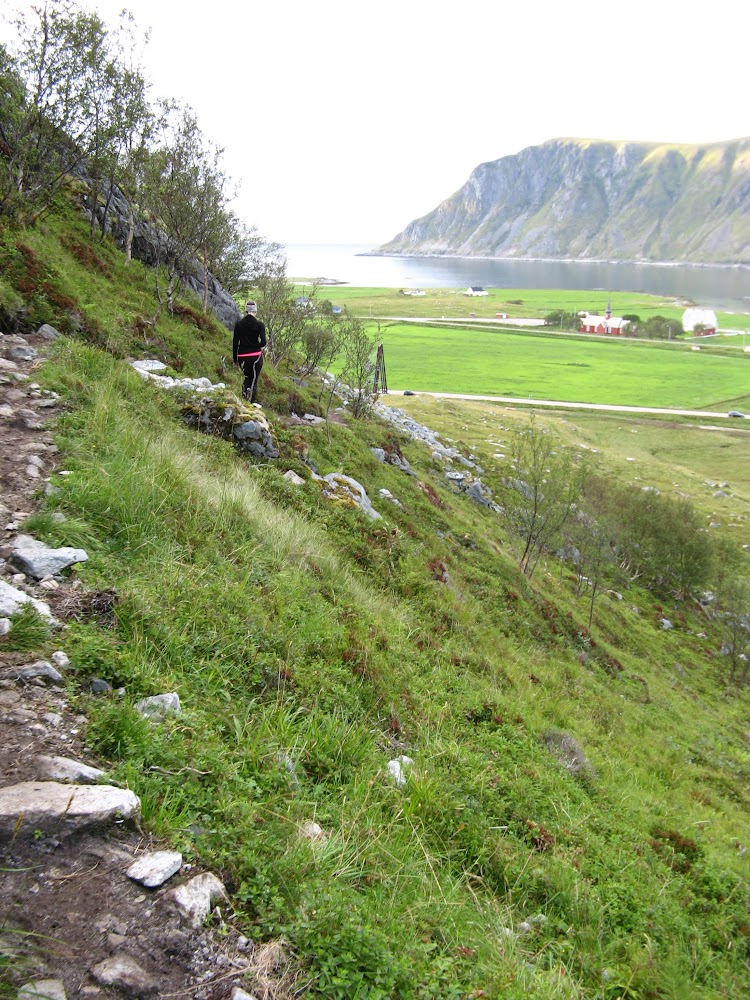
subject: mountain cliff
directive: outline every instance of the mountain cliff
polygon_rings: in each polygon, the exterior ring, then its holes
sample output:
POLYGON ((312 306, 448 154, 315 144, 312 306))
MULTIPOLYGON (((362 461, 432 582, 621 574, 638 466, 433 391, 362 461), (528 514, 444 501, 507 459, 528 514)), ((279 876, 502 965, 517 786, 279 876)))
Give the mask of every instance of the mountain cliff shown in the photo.
POLYGON ((750 263, 750 137, 707 145, 686 145, 556 139, 476 167, 463 187, 424 217, 413 221, 396 237, 373 252, 383 254, 678 261, 709 263, 750 263))

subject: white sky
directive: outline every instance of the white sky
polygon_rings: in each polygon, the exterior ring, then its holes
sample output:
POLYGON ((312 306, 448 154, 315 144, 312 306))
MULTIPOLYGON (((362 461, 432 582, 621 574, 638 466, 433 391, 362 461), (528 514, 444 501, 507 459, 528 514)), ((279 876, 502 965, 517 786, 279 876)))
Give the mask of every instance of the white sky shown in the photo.
POLYGON ((143 58, 156 95, 177 98, 193 106, 205 135, 225 148, 224 167, 241 185, 236 211, 265 235, 280 242, 382 243, 458 189, 476 165, 558 136, 684 142, 708 142, 750 135, 747 97, 749 72, 746 53, 750 8, 744 1, 644 0, 606 4, 599 0, 479 1, 463 4, 421 0, 267 0, 245 3, 228 0, 78 0, 110 19, 125 5, 152 35, 143 58))

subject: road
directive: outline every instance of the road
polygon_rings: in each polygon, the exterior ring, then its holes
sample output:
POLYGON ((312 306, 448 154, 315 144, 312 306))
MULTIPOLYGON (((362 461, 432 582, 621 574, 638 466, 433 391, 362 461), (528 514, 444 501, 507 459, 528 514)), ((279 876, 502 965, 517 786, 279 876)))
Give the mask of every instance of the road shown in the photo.
MULTIPOLYGON (((729 418, 727 414, 714 411, 693 410, 681 409, 580 402, 546 400, 529 397, 517 397, 463 394, 436 392, 417 392, 416 395, 438 398, 497 402, 515 405, 572 409, 594 410, 630 414, 648 414, 699 417, 723 420, 729 420, 741 430, 743 421, 738 418, 729 418)), ((405 391, 389 389, 388 396, 402 396, 405 391)))

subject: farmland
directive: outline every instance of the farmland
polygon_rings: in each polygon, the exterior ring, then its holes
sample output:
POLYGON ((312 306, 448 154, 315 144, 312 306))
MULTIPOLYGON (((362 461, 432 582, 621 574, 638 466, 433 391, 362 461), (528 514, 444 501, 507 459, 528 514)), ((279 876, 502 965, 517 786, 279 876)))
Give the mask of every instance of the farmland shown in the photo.
MULTIPOLYGON (((583 310, 603 314, 610 296, 607 291, 544 289, 489 289, 486 297, 467 297, 462 288, 426 288, 424 296, 405 295, 399 289, 338 286, 322 286, 319 292, 320 297, 347 308, 356 315, 368 317, 413 317, 465 319, 474 313, 477 318, 494 318, 499 312, 511 318, 520 317, 541 318, 556 309, 574 313, 583 310)), ((654 315, 662 315, 680 321, 687 303, 672 298, 635 292, 611 292, 611 302, 614 315, 635 314, 645 320, 654 315)), ((750 330, 750 313, 717 313, 721 329, 750 330)))
POLYGON ((693 351, 684 344, 559 336, 553 333, 507 331, 499 329, 459 329, 442 326, 395 323, 381 326, 380 333, 385 349, 389 386, 425 391, 517 396, 600 403, 724 410, 750 396, 750 357, 740 352, 693 351))

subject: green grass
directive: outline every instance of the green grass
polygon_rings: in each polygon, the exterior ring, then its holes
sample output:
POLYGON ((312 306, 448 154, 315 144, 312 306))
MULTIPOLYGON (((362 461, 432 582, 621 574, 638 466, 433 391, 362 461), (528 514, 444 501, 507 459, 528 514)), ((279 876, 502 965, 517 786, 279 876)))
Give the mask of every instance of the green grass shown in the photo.
POLYGON ((404 389, 523 397, 616 404, 688 408, 727 408, 729 402, 746 397, 750 389, 750 355, 720 354, 705 350, 694 352, 687 345, 636 342, 613 339, 563 337, 554 334, 522 333, 481 329, 447 329, 443 327, 411 324, 390 324, 382 328, 389 385, 404 389))
MULTIPOLYGON (((472 313, 479 317, 493 318, 497 312, 507 313, 511 317, 542 318, 552 310, 578 311, 585 310, 602 315, 608 303, 608 293, 602 291, 527 289, 488 289, 487 297, 467 297, 464 289, 440 289, 426 288, 424 297, 414 297, 402 294, 400 290, 391 288, 367 288, 344 286, 326 286, 319 290, 319 296, 339 305, 346 305, 355 315, 395 317, 466 318, 472 313)), ((613 313, 636 313, 644 319, 657 314, 678 318, 682 317, 685 308, 675 304, 673 298, 630 292, 612 295, 613 313)))
MULTIPOLYGON (((323 286, 319 291, 320 297, 338 305, 346 306, 353 314, 364 317, 399 317, 467 319, 472 313, 478 318, 494 318, 498 312, 512 317, 543 318, 552 311, 578 312, 583 310, 602 315, 610 298, 614 315, 635 314, 645 320, 654 315, 661 315, 680 321, 685 311, 684 305, 675 303, 674 298, 634 292, 618 292, 610 294, 602 291, 543 289, 489 289, 486 297, 473 298, 465 295, 463 289, 441 289, 425 288, 425 296, 415 297, 402 294, 399 289, 351 287, 345 286, 323 286)), ((744 313, 717 313, 720 328, 750 331, 750 312, 744 313)))
MULTIPOLYGON (((286 371, 264 369, 264 401, 282 456, 276 463, 256 467, 225 443, 184 428, 178 399, 144 383, 117 358, 136 349, 165 357, 189 374, 211 376, 230 335, 166 316, 148 346, 133 328, 133 316, 154 306, 141 271, 124 269, 112 251, 106 288, 60 245, 58 236, 78 224, 69 218, 27 237, 39 259, 47 261, 61 294, 87 298, 94 333, 60 340, 38 378, 69 404, 54 434, 67 475, 32 524, 48 541, 85 547, 91 556, 78 572, 86 593, 114 589, 114 622, 70 621, 64 641, 72 662, 70 694, 89 717, 86 741, 142 799, 145 825, 197 862, 230 878, 236 922, 255 941, 282 935, 290 942, 304 995, 331 998, 606 1000, 736 998, 750 994, 747 859, 743 852, 750 809, 746 692, 726 691, 720 625, 695 604, 657 596, 623 576, 598 601, 589 635, 587 600, 575 598, 571 570, 549 555, 531 583, 517 573, 517 556, 501 517, 452 491, 427 451, 375 420, 322 428, 287 425, 290 404, 315 411, 317 386, 301 389, 286 371), (374 523, 323 500, 302 456, 321 472, 344 471, 363 483, 385 519, 374 523), (184 713, 154 727, 134 710, 139 697, 172 690, 179 692, 184 713), (577 778, 550 751, 562 731, 578 741, 592 768, 577 778), (369 449, 398 444, 417 476, 378 462, 369 449), (404 789, 388 778, 386 763, 403 752, 416 762, 404 789), (90 698, 85 692, 93 675, 127 691, 124 699, 90 698), (309 842, 300 831, 313 818, 327 831, 325 842, 309 842), (308 480, 297 490, 282 478, 289 467, 308 480), (433 506, 419 484, 430 484, 444 506, 433 506), (403 505, 387 507, 378 490, 388 489, 403 505), (663 631, 661 617, 674 617, 675 630, 663 631)), ((733 488, 716 536, 747 543, 750 487, 746 436, 736 429, 709 433, 686 424, 576 414, 538 417, 570 447, 588 446, 606 475, 689 495, 705 516, 718 504, 703 480, 728 478, 733 488)), ((506 407, 416 398, 401 403, 477 457, 496 496, 502 492, 508 437, 527 416, 506 407)), ((721 394, 720 373, 740 370, 731 358, 635 344, 643 381, 659 370, 667 393, 721 394), (704 380, 682 391, 664 375, 699 361, 704 380)), ((538 348, 557 358, 589 357, 613 387, 630 345, 476 333, 486 353, 511 339, 521 365, 538 348)), ((24 641, 45 655, 52 640, 26 629, 24 641)), ((411 329, 386 331, 386 338, 423 336, 411 329)), ((424 346, 456 331, 425 332, 424 346)), ((386 339, 391 382, 394 350, 386 339)))

